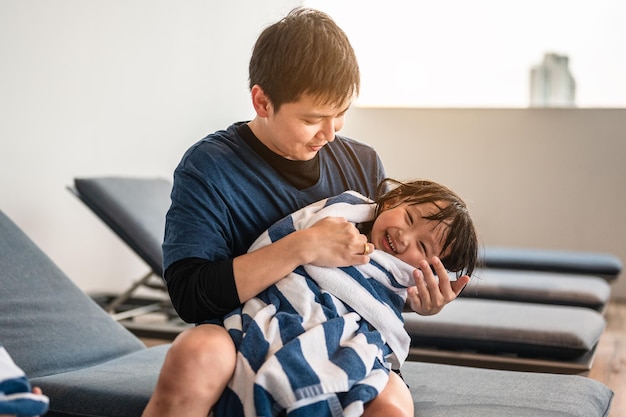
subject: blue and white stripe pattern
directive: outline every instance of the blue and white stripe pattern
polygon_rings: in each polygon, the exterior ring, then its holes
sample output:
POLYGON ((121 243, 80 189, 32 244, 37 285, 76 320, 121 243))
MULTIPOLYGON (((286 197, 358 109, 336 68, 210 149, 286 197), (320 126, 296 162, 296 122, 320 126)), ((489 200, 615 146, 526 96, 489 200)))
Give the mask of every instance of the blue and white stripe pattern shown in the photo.
POLYGON ((29 417, 42 415, 48 410, 49 400, 47 396, 32 393, 30 384, 24 373, 14 362, 3 346, 0 346, 0 415, 15 415, 21 417, 29 417))
MULTIPOLYGON (((377 249, 371 256, 371 262, 365 265, 341 268, 325 268, 308 265, 299 268, 225 318, 224 323, 238 349, 236 372, 225 393, 214 409, 215 416, 237 415, 254 416, 357 416, 362 414, 364 405, 382 391, 388 380, 389 368, 398 369, 406 358, 410 340, 404 328, 401 313, 406 297, 406 287, 413 285, 413 267, 377 249)), ((373 220, 376 205, 356 192, 347 192, 310 205, 276 223, 251 246, 251 251, 269 244, 296 230, 308 228, 324 217, 341 216, 356 224, 373 220)))

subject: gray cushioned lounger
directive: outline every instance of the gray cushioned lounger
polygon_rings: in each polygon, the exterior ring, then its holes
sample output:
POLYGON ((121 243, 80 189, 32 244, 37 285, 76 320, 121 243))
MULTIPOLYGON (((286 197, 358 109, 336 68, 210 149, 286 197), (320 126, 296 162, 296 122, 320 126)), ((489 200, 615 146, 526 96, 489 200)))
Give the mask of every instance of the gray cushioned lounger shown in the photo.
POLYGON ((608 253, 584 251, 572 251, 526 248, 495 246, 488 246, 484 251, 481 258, 485 267, 490 268, 530 271, 538 271, 599 276, 604 278, 608 281, 613 281, 618 278, 623 266, 620 258, 608 253))
POLYGON ((611 286, 609 282, 598 276, 536 271, 526 271, 522 272, 518 270, 482 268, 475 271, 472 279, 462 293, 461 297, 538 303, 545 304, 575 306, 585 307, 599 311, 604 311, 609 301, 611 292, 611 286))
POLYGON ((605 328, 605 319, 599 312, 581 307, 559 306, 474 299, 458 299, 445 307, 442 312, 432 316, 421 316, 414 313, 404 313, 405 326, 412 339, 410 359, 424 361, 515 370, 538 371, 574 374, 586 374, 592 366, 596 346, 605 328))
MULTIPOLYGON (((45 417, 139 417, 153 391, 168 345, 146 348, 141 341, 109 316, 89 297, 80 290, 6 215, 0 211, 0 307, 0 342, 35 385, 40 386, 50 398, 50 409, 45 417)), ((403 374, 411 390, 415 404, 415 416, 425 417, 556 416, 608 417, 613 394, 605 385, 582 376, 502 371, 412 362, 404 365, 403 374)))

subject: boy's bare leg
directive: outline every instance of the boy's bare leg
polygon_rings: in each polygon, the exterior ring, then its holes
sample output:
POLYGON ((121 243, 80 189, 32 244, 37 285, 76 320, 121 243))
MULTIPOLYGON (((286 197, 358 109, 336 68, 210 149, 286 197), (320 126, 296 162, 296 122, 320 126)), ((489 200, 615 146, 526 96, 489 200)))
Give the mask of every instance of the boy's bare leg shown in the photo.
POLYGON ((236 352, 232 339, 224 328, 218 325, 204 324, 187 330, 177 336, 167 354, 154 392, 142 416, 149 417, 183 416, 188 417, 206 417, 219 398, 229 381, 235 369, 236 357, 236 352))
POLYGON ((382 392, 365 406, 363 417, 371 417, 375 416, 386 417, 412 417, 414 414, 414 403, 410 392, 406 384, 399 375, 394 372, 389 372, 389 380, 382 392))

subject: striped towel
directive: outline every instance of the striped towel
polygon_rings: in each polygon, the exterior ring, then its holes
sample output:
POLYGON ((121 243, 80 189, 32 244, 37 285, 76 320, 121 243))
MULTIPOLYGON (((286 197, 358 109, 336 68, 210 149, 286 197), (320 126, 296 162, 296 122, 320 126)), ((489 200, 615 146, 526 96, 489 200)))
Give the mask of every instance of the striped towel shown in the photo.
MULTIPOLYGON (((238 349, 236 371, 226 391, 214 409, 215 416, 348 416, 362 415, 364 405, 382 391, 388 380, 389 369, 399 369, 407 356, 410 339, 404 328, 401 312, 406 298, 406 287, 413 285, 412 267, 387 253, 377 250, 372 253, 370 264, 341 268, 325 268, 308 265, 302 266, 226 317, 224 323, 238 349)), ((326 216, 341 216, 354 223, 373 221, 375 206, 372 201, 355 192, 351 191, 310 205, 274 224, 251 246, 251 251, 269 244, 296 230, 306 229, 326 216)))
POLYGON ((43 395, 33 394, 30 384, 24 373, 14 362, 4 347, 0 346, 0 415, 15 415, 21 417, 29 417, 42 415, 48 410, 49 400, 47 396, 43 395))

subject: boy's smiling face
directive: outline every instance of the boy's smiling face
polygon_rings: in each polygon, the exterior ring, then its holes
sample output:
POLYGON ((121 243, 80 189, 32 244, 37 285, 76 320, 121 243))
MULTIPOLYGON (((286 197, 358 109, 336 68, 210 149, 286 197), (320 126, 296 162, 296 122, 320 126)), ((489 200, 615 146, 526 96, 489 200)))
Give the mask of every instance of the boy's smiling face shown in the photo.
POLYGON ((370 236, 370 240, 376 248, 393 255, 416 268, 421 259, 429 261, 435 256, 441 257, 443 244, 447 231, 447 227, 445 223, 430 220, 423 218, 437 213, 440 209, 433 203, 429 203, 413 205, 403 203, 396 206, 388 205, 380 214, 375 221, 370 236))

